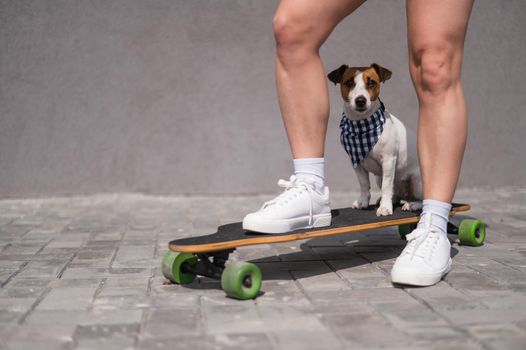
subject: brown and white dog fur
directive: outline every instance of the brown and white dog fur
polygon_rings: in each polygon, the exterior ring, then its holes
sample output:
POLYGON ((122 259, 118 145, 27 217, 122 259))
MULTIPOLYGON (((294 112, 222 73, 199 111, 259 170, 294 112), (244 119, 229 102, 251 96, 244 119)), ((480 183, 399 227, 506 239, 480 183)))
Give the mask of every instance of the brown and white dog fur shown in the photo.
MULTIPOLYGON (((355 169, 361 189, 360 197, 352 204, 352 208, 368 208, 370 199, 370 186, 369 173, 374 174, 378 185, 381 190, 377 212, 378 216, 393 215, 393 201, 403 203, 402 210, 418 210, 422 208, 422 186, 416 144, 416 134, 411 130, 406 128, 403 123, 386 109, 384 114, 386 118, 383 131, 374 147, 355 169)), ((344 101, 343 109, 347 117, 351 120, 368 119, 380 105, 379 97, 380 85, 391 77, 391 71, 373 63, 370 67, 350 67, 345 64, 328 74, 329 80, 335 84, 340 84, 341 94, 344 101)))

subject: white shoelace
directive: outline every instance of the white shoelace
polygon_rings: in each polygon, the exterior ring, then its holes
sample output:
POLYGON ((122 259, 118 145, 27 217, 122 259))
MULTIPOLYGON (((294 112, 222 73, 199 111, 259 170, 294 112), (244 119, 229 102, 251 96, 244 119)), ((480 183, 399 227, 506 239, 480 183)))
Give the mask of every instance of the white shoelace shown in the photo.
POLYGON ((430 257, 435 246, 438 240, 438 233, 431 229, 431 215, 429 212, 429 217, 425 219, 425 226, 422 228, 417 228, 412 232, 406 236, 408 243, 404 250, 411 254, 411 260, 415 255, 422 258, 430 257), (418 255, 415 253, 419 251, 418 255))
POLYGON ((260 210, 265 208, 271 205, 281 205, 287 202, 293 198, 299 196, 302 192, 306 190, 309 194, 310 201, 309 214, 309 225, 312 225, 313 221, 313 203, 314 181, 308 178, 299 179, 294 175, 292 175, 289 180, 289 181, 281 179, 278 182, 278 186, 285 188, 285 191, 272 200, 265 202, 262 206, 260 210))

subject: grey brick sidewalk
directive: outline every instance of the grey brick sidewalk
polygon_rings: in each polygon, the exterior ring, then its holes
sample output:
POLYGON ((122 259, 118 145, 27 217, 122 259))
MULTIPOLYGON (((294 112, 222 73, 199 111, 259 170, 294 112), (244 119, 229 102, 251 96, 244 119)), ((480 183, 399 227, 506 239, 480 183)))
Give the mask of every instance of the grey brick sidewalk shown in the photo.
MULTIPOLYGON (((489 224, 487 243, 481 248, 453 245, 454 264, 452 272, 437 286, 425 288, 394 288, 389 281, 389 272, 394 260, 404 245, 393 228, 276 245, 265 245, 241 248, 234 254, 234 259, 255 261, 264 273, 263 295, 253 301, 239 301, 226 298, 218 282, 203 278, 186 287, 165 284, 160 271, 160 262, 169 240, 179 237, 211 233, 221 224, 240 220, 244 213, 257 209, 269 196, 223 197, 160 197, 136 195, 107 195, 87 197, 14 200, 0 200, 0 349, 305 349, 359 348, 484 349, 526 349, 526 189, 492 191, 459 191, 455 199, 471 203, 474 209, 468 214, 481 219, 489 224)), ((332 207, 349 206, 355 195, 336 193, 332 195, 332 207)))

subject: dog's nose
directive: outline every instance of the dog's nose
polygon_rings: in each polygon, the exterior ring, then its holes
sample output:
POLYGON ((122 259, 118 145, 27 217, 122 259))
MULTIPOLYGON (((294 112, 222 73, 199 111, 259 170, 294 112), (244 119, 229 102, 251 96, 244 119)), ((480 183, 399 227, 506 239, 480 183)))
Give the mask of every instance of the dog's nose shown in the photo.
POLYGON ((355 103, 358 108, 362 108, 366 106, 366 102, 367 102, 366 98, 363 96, 359 96, 355 99, 355 103))

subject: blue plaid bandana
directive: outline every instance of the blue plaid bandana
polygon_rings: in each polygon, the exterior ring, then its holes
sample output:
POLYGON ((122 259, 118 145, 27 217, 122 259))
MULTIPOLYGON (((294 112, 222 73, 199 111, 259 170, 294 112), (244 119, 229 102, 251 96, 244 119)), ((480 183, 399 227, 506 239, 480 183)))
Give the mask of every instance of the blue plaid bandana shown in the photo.
POLYGON ((356 168, 373 148, 377 142, 383 131, 385 120, 385 116, 384 114, 385 108, 382 102, 380 100, 380 107, 374 112, 372 116, 366 119, 356 120, 349 120, 343 111, 340 124, 341 134, 340 138, 342 146, 351 159, 353 168, 356 168))

